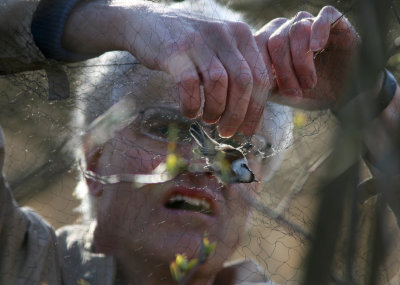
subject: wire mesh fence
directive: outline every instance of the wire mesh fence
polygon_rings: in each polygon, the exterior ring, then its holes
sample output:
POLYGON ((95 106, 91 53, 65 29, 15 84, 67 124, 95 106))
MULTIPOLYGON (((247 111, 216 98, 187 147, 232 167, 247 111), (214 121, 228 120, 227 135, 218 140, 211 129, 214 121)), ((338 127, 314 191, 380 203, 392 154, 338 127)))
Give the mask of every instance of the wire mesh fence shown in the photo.
MULTIPOLYGON (((400 200, 398 110, 394 108, 391 115, 381 115, 376 109, 376 85, 385 66, 398 78, 399 70, 400 3, 388 0, 320 1, 280 1, 234 0, 220 1, 222 6, 198 7, 194 4, 186 6, 189 12, 204 10, 214 18, 244 19, 257 30, 270 20, 280 17, 292 17, 304 9, 316 15, 325 4, 333 5, 350 20, 358 34, 357 51, 351 59, 346 55, 334 57, 335 45, 314 54, 313 60, 320 69, 318 75, 322 80, 328 78, 344 88, 329 90, 343 98, 334 110, 306 110, 268 102, 259 132, 252 138, 233 137, 229 141, 219 137, 217 125, 201 124, 205 132, 219 143, 242 147, 250 141, 253 149, 246 153, 249 165, 260 183, 226 185, 216 169, 204 167, 208 161, 190 136, 189 130, 193 121, 181 116, 175 83, 166 74, 152 71, 126 52, 111 52, 90 60, 57 66, 67 74, 71 96, 65 99, 49 100, 48 95, 52 87, 49 72, 42 69, 1 75, 1 125, 5 135, 6 159, 3 171, 16 201, 22 206, 30 206, 55 227, 96 221, 113 226, 116 235, 107 236, 106 247, 122 241, 131 257, 131 266, 147 270, 131 269, 134 274, 156 279, 161 284, 171 280, 169 266, 177 254, 186 254, 189 259, 198 257, 205 248, 200 245, 204 232, 211 241, 216 241, 216 249, 205 263, 194 267, 199 272, 213 272, 208 266, 232 270, 236 260, 246 260, 240 272, 227 271, 213 279, 215 284, 235 284, 245 280, 283 284, 400 284, 400 200), (192 212, 193 216, 183 218, 170 212, 192 212), (343 76, 341 66, 351 66, 348 76, 343 76), (137 266, 138 260, 149 265, 137 266), (222 262, 231 262, 229 266, 222 267, 222 262), (248 261, 254 261, 258 266, 248 265, 248 261), (107 203, 119 206, 107 208, 107 203)), ((78 274, 75 278, 84 284, 97 284, 95 279, 82 279, 78 274)), ((189 1, 167 1, 166 5, 184 5, 189 1)), ((0 263, 0 274, 9 275, 0 263)), ((4 252, 1 259, 13 259, 4 252)), ((189 285, 194 279, 182 278, 189 285)), ((194 270, 188 277, 197 276, 194 270)))

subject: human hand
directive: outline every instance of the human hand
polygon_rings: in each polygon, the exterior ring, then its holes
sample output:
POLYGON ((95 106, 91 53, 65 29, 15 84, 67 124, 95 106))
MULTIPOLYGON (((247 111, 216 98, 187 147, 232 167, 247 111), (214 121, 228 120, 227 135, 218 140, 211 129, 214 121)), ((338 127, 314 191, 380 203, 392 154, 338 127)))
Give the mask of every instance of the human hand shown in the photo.
POLYGON ((267 70, 249 26, 245 23, 224 21, 206 18, 170 8, 157 3, 126 3, 126 1, 113 1, 111 6, 96 2, 86 4, 81 7, 81 15, 69 19, 83 24, 71 24, 66 29, 79 45, 69 46, 70 51, 75 48, 84 49, 91 54, 117 49, 130 51, 142 64, 152 69, 167 71, 177 83, 183 116, 194 118, 202 111, 202 120, 207 123, 217 123, 221 136, 230 136, 239 131, 246 135, 253 134, 262 116, 270 87, 272 85, 270 69, 267 70), (201 84, 204 88, 204 106, 201 110, 201 84), (84 23, 89 29, 79 29, 84 23), (76 40, 84 37, 84 42, 76 40), (78 36, 77 31, 84 33, 78 36), (88 21, 93 25, 88 25, 88 21))
POLYGON ((342 90, 346 85, 346 80, 351 68, 351 64, 356 54, 358 43, 358 37, 353 27, 341 13, 332 6, 324 6, 316 17, 307 12, 300 12, 292 19, 279 18, 272 21, 259 30, 255 36, 260 49, 263 54, 267 67, 272 65, 276 79, 276 90, 270 98, 274 101, 299 108, 310 109, 321 109, 333 107, 338 100, 342 90))

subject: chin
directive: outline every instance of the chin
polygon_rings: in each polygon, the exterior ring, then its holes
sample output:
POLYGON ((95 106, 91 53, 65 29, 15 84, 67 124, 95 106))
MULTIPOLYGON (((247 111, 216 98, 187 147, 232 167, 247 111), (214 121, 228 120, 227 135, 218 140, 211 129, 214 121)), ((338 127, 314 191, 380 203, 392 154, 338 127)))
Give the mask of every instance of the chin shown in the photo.
MULTIPOLYGON (((170 263, 175 260, 177 254, 185 254, 189 260, 195 258, 199 258, 204 235, 204 230, 194 230, 192 229, 186 230, 179 227, 175 227, 171 225, 170 227, 157 230, 143 237, 140 241, 136 240, 135 245, 131 247, 136 249, 135 254, 142 259, 152 260, 154 264, 163 264, 168 267, 170 263)), ((205 272, 213 272, 222 268, 223 264, 235 251, 240 241, 238 236, 235 240, 230 238, 227 240, 216 237, 212 227, 208 233, 209 242, 216 242, 217 244, 215 252, 209 256, 205 265, 201 266, 201 270, 205 272)))

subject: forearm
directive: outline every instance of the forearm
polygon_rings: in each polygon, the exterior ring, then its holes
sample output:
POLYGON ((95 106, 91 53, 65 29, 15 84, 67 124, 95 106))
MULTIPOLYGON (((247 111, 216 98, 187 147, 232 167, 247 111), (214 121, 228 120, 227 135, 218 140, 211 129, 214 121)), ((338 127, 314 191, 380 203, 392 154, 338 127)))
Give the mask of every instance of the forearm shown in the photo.
POLYGON ((94 1, 96 2, 83 3, 77 6, 70 15, 66 23, 62 39, 62 46, 66 49, 75 53, 100 54, 109 50, 117 50, 122 49, 119 42, 119 36, 121 31, 118 27, 120 26, 121 18, 118 14, 122 14, 122 11, 115 7, 113 7, 107 3, 94 1), (112 38, 115 40, 107 40, 112 38))
POLYGON ((136 29, 138 15, 144 11, 149 4, 145 1, 133 1, 77 0, 41 0, 32 21, 32 32, 36 44, 47 58, 63 61, 71 62, 83 60, 97 56, 107 51, 122 50, 129 50, 123 45, 129 31, 136 29))
MULTIPOLYGON (((151 13, 148 12, 153 3, 146 3, 142 1, 130 1, 129 4, 125 1, 114 1, 110 2, 100 1, 91 1, 80 4, 73 10, 66 23, 62 40, 62 46, 69 51, 76 53, 92 55, 98 55, 108 51, 119 50, 126 50, 133 53, 134 51, 127 42, 129 36, 135 37, 139 32, 134 33, 140 29, 144 30, 146 23, 139 21, 145 17, 151 17, 151 13)), ((140 33, 145 37, 150 37, 152 34, 145 34, 144 31, 140 33)), ((130 42, 136 42, 131 37, 130 42)))

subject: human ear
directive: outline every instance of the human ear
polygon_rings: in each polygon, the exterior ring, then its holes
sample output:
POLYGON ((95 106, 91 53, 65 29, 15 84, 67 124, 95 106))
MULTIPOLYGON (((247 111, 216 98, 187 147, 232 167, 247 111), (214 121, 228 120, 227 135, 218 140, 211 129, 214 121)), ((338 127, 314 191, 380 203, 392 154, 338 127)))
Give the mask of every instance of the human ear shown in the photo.
MULTIPOLYGON (((101 146, 94 146, 87 142, 90 141, 86 138, 84 138, 83 143, 83 147, 85 160, 84 165, 84 171, 90 171, 96 173, 98 168, 98 163, 103 151, 103 147, 101 146)), ((86 183, 88 187, 90 193, 94 196, 99 197, 102 195, 103 189, 102 184, 91 178, 85 176, 86 183)))

